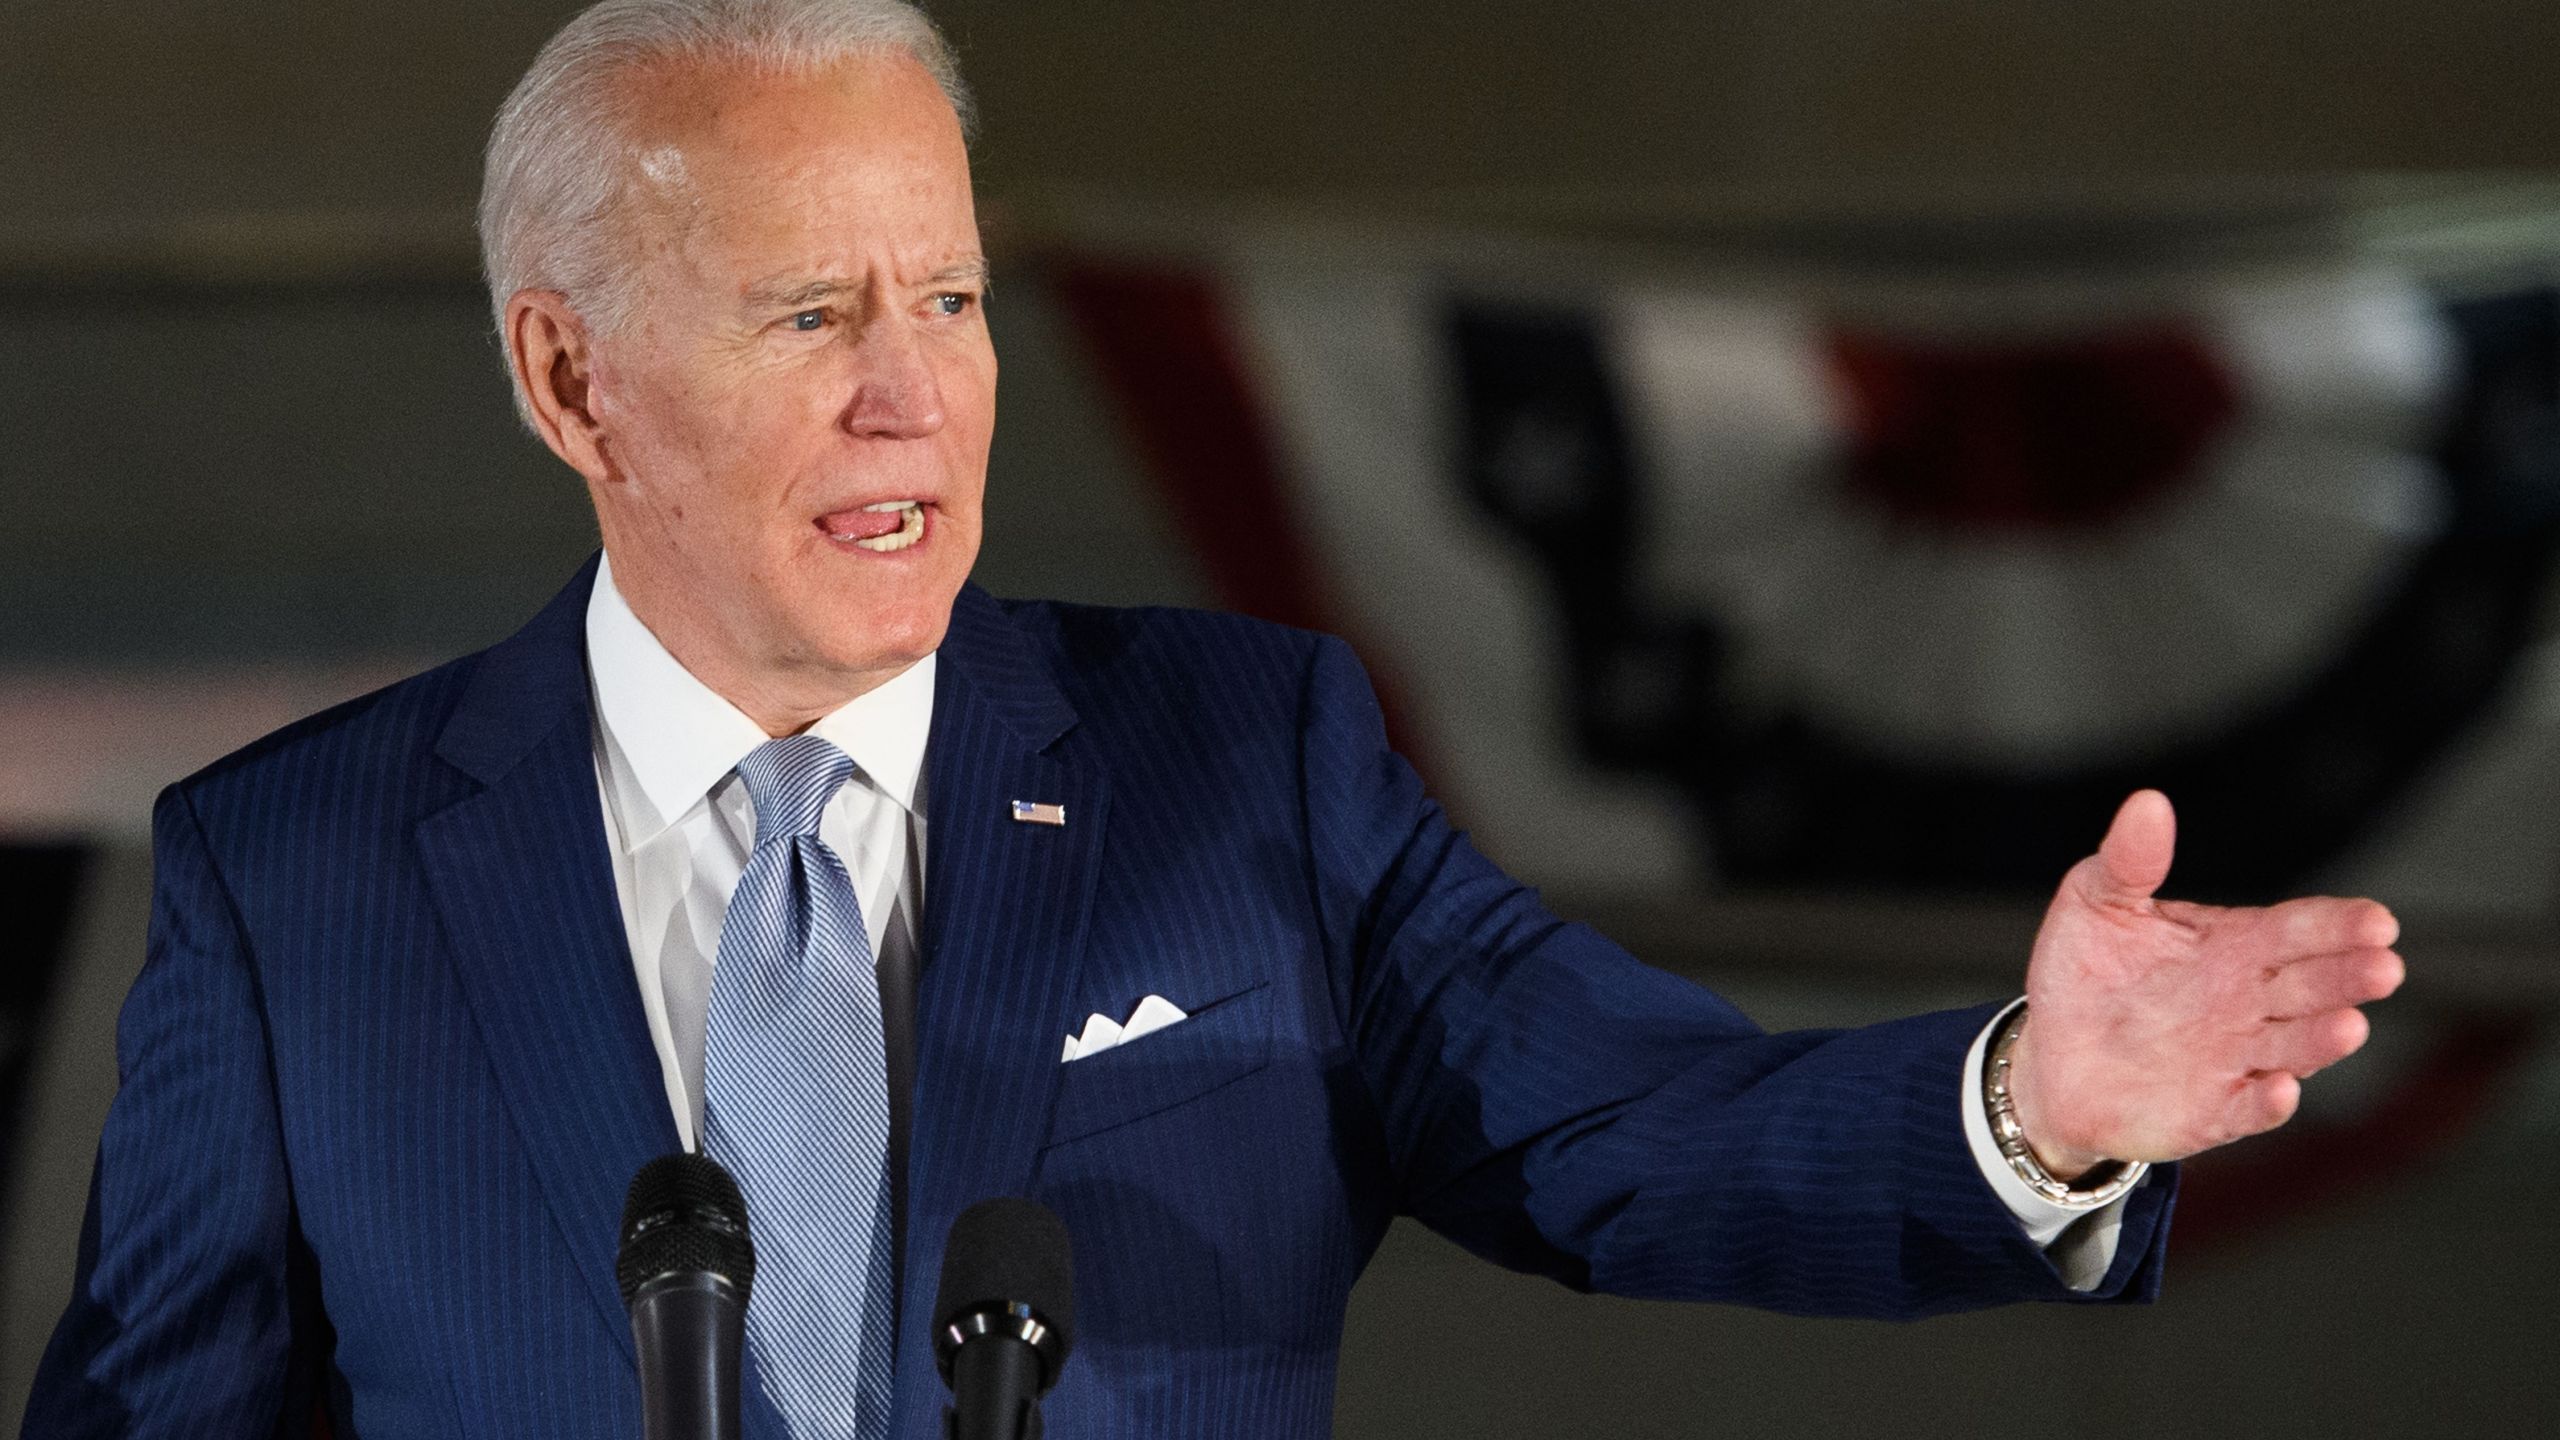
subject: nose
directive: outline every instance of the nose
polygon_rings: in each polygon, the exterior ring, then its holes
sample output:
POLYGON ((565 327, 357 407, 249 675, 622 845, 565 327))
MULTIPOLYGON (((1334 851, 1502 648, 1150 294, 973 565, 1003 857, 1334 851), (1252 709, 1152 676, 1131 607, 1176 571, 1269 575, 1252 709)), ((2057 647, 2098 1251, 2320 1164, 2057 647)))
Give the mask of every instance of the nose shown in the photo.
POLYGON ((852 388, 841 422, 848 432, 858 436, 904 439, 921 438, 937 432, 946 423, 943 398, 926 339, 912 321, 890 314, 874 317, 853 340, 852 388))

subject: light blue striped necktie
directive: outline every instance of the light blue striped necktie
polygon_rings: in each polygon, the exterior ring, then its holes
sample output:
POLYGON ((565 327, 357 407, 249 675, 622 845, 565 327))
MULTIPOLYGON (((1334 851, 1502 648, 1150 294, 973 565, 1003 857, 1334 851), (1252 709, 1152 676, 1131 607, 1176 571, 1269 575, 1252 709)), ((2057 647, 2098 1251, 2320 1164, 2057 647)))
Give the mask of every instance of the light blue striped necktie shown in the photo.
POLYGON ((745 1324, 754 1374, 797 1440, 877 1440, 887 1434, 894 1361, 893 1230, 887 1166, 890 1116, 880 999, 872 949, 846 867, 816 833, 828 800, 857 774, 852 760, 826 739, 805 734, 770 740, 737 766, 756 811, 754 844, 724 919, 706 1021, 704 1150, 736 1175, 746 1199, 759 1268, 745 1324))

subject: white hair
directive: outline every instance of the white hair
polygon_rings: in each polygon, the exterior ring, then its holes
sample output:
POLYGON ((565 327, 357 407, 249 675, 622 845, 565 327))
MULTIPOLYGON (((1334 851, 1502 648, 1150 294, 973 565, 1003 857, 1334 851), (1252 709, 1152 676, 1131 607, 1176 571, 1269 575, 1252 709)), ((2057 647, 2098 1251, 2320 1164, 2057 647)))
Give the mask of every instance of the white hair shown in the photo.
MULTIPOLYGON (((974 130, 974 108, 948 46, 927 15, 904 0, 603 0, 575 16, 545 45, 499 111, 487 148, 478 218, 483 266, 503 346, 506 302, 526 288, 560 291, 587 324, 609 334, 628 322, 633 301, 624 280, 618 212, 637 173, 665 179, 678 157, 635 155, 628 78, 634 70, 670 63, 741 64, 772 73, 802 73, 885 52, 904 52, 923 65, 952 105, 966 135, 974 130)), ((530 422, 528 399, 518 391, 516 405, 530 422)))

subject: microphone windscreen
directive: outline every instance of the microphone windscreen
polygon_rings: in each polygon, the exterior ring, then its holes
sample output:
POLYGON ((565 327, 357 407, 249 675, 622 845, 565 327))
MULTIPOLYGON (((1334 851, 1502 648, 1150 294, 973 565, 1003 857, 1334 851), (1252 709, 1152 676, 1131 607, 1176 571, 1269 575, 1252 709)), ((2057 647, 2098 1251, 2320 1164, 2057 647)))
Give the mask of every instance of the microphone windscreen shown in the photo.
POLYGON ((1057 1335, 1061 1358, 1072 1347, 1074 1330, 1072 1266, 1068 1233, 1062 1221, 1046 1207, 1026 1198, 999 1197, 974 1204, 954 1221, 943 1257, 934 1313, 935 1332, 939 1334, 956 1318, 985 1306, 1026 1305, 1057 1335))
POLYGON ((743 1195, 727 1170, 706 1156, 679 1152, 651 1160, 635 1176, 627 1193, 616 1272, 627 1305, 641 1285, 658 1276, 680 1272, 709 1272, 737 1288, 742 1306, 753 1285, 755 1261, 743 1195))

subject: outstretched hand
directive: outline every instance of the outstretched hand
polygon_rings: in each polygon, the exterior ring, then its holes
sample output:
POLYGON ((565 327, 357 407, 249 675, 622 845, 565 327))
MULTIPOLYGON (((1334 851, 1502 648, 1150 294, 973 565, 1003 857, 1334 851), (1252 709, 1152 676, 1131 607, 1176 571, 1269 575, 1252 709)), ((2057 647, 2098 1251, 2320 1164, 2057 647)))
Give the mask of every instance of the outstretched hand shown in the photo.
POLYGON ((2165 795, 2146 789, 2124 802, 2098 851, 2067 873, 2038 933, 2027 976, 2028 1018, 2011 1055, 2011 1090, 2025 1137, 2050 1173, 2073 1178, 2106 1159, 2167 1161, 2282 1125, 2298 1107, 2301 1080, 2360 1048, 2369 1031, 2359 1005, 2388 996, 2403 979, 2396 920, 2383 905, 2367 899, 2306 898, 2263 908, 2226 908, 2154 899, 2169 870, 2175 841, 2175 816, 2165 795))

